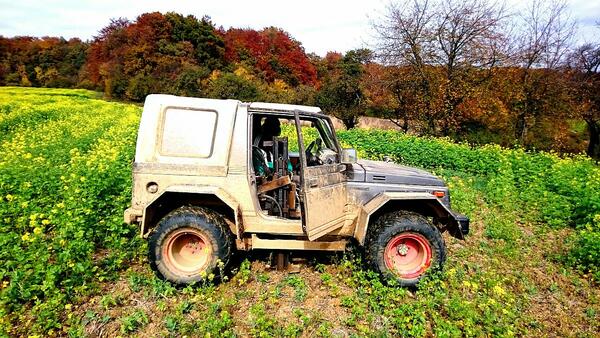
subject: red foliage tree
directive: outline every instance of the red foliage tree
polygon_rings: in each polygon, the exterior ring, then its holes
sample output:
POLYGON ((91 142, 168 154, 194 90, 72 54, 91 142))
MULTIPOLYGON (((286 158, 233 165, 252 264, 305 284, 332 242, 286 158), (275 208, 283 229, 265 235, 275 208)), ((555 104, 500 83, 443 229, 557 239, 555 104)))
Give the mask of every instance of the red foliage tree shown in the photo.
POLYGON ((227 62, 247 62, 256 68, 268 82, 280 78, 294 86, 300 84, 316 86, 318 82, 316 70, 299 42, 290 37, 288 33, 275 27, 270 27, 260 31, 232 28, 224 33, 225 49, 225 58, 227 62))

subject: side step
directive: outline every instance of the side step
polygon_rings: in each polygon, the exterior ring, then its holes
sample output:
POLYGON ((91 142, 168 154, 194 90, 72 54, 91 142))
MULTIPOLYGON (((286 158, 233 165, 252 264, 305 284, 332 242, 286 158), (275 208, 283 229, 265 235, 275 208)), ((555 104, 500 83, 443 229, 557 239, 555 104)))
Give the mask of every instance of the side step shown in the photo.
POLYGON ((302 240, 280 239, 262 239, 253 233, 251 242, 252 249, 265 249, 288 250, 305 250, 328 251, 344 251, 348 242, 347 240, 324 242, 306 241, 302 240))

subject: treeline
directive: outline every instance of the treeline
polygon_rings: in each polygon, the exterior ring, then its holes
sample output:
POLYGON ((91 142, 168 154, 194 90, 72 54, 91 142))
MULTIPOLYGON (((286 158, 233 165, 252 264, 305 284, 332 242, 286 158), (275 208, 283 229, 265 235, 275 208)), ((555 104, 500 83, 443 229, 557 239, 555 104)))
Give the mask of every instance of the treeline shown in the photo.
POLYGON ((306 53, 301 44, 282 29, 271 27, 260 30, 218 27, 207 17, 200 19, 175 13, 145 13, 131 21, 120 19, 113 20, 90 41, 49 37, 39 38, 28 37, 0 38, 0 85, 55 87, 79 87, 102 91, 110 98, 140 101, 149 93, 166 93, 178 95, 317 105, 341 120, 348 129, 357 126, 362 115, 387 119, 406 132, 421 135, 445 136, 476 143, 494 143, 563 152, 587 152, 591 157, 600 158, 600 42, 576 46, 569 43, 575 28, 567 18, 565 5, 558 2, 544 3, 534 0, 525 12, 515 16, 506 8, 486 0, 445 0, 437 1, 415 0, 397 6, 391 3, 384 16, 372 25, 377 37, 374 48, 353 50, 343 54, 331 52, 324 57, 306 53))

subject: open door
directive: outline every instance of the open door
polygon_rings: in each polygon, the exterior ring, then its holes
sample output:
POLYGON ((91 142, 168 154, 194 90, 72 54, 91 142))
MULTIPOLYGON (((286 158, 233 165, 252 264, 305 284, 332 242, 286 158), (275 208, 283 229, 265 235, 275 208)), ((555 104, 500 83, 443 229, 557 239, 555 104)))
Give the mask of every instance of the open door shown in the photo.
POLYGON ((302 211, 302 224, 305 233, 311 241, 319 238, 343 226, 345 219, 345 208, 347 201, 345 166, 340 163, 340 149, 333 133, 330 121, 317 117, 301 119, 298 112, 295 112, 295 119, 298 136, 298 141, 301 170, 301 185, 300 200, 302 211), (301 121, 312 121, 317 127, 317 138, 305 147, 301 121), (315 157, 317 152, 321 154, 329 154, 326 160, 322 161, 315 157))

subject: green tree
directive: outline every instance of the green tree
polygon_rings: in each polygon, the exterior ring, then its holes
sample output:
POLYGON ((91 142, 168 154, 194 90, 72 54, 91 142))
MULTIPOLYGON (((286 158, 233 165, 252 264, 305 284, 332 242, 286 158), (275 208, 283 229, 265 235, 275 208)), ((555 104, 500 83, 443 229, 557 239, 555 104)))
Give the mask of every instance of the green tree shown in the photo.
POLYGON ((355 128, 358 123, 359 116, 363 114, 366 107, 365 95, 360 82, 364 72, 364 65, 371 61, 372 55, 371 51, 364 49, 358 49, 347 52, 342 59, 338 61, 333 69, 329 73, 325 79, 316 100, 318 105, 328 113, 334 116, 342 121, 347 129, 355 128))
POLYGON ((252 81, 241 76, 239 76, 233 73, 223 73, 211 82, 208 88, 207 93, 209 97, 221 99, 235 99, 245 101, 258 101, 261 97, 258 86, 252 81))
POLYGON ((165 14, 165 18, 169 21, 172 27, 171 36, 172 41, 177 42, 188 41, 193 45, 195 58, 198 64, 210 69, 217 69, 222 67, 224 60, 225 44, 221 36, 217 32, 209 16, 204 16, 200 21, 192 15, 185 16, 172 12, 165 14))

